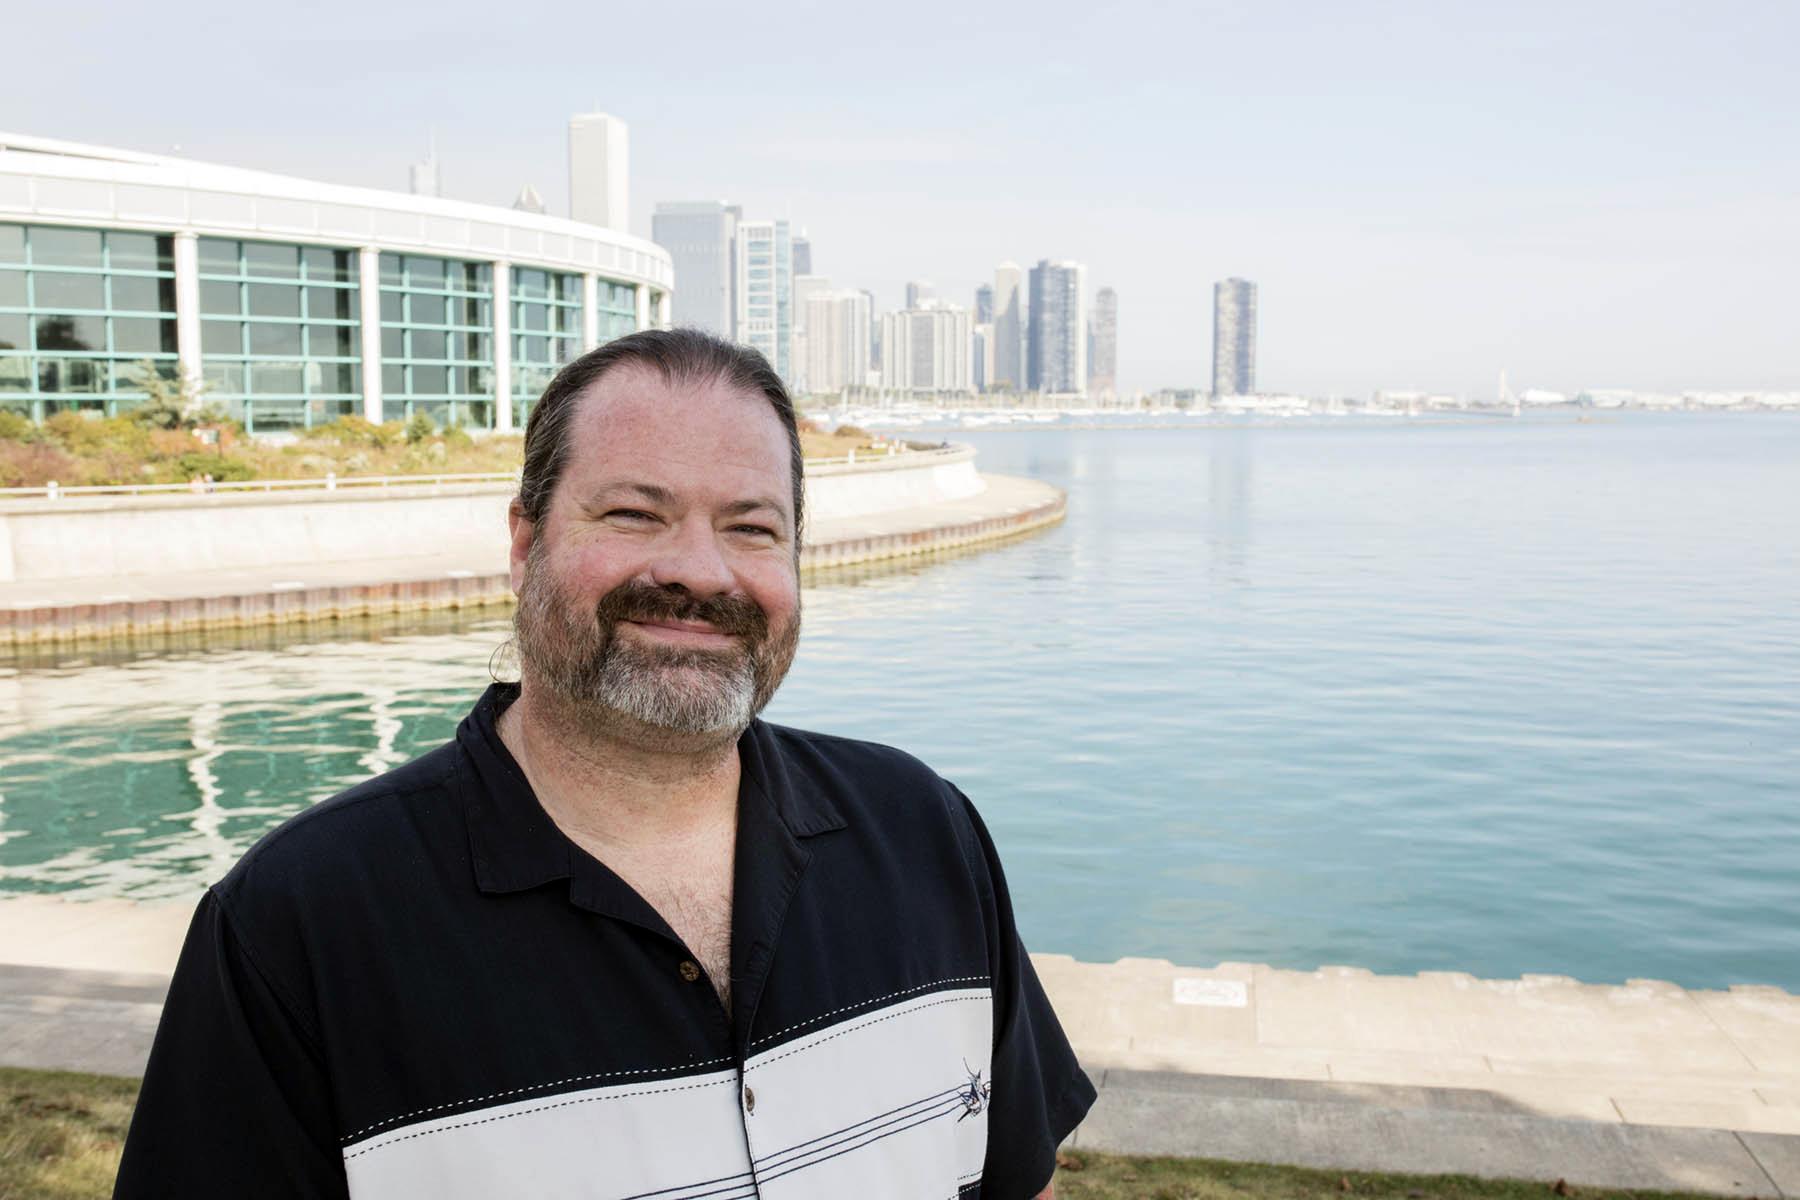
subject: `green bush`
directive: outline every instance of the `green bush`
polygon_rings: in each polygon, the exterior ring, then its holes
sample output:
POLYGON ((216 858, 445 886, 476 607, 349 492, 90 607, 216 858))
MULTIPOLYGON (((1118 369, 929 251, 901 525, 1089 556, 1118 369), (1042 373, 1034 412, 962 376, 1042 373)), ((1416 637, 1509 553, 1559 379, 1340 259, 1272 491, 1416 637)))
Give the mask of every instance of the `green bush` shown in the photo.
POLYGON ((466 448, 474 445, 474 439, 461 425, 452 425, 446 427, 443 432, 442 439, 445 446, 456 448, 466 448))
POLYGON ((8 409, 0 409, 0 440, 23 442, 37 440, 37 427, 27 416, 8 409))
POLYGON ((357 415, 348 415, 314 427, 303 436, 310 440, 328 440, 349 446, 365 446, 384 449, 399 442, 404 435, 402 423, 395 421, 377 424, 357 415))
POLYGON ((175 464, 182 476, 189 479, 210 474, 215 482, 238 481, 254 478, 255 473, 251 465, 243 461, 214 453, 196 451, 180 455, 175 464))
POLYGON ((404 440, 410 445, 415 445, 428 439, 436 432, 436 427, 431 417, 422 410, 414 412, 404 425, 404 440))

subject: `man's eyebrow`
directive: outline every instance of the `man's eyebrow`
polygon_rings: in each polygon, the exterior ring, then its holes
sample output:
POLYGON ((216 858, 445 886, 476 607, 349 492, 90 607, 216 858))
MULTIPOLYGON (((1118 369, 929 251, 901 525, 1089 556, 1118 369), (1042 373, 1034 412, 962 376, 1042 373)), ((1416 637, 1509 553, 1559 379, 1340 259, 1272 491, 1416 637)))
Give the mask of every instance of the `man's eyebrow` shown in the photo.
POLYGON ((588 506, 597 505, 621 492, 633 494, 653 504, 671 504, 675 497, 668 489, 652 484, 624 481, 607 482, 592 490, 587 501, 588 506))
POLYGON ((720 512, 726 515, 741 515, 759 510, 766 509, 785 519, 786 513, 780 502, 770 498, 750 498, 736 501, 722 506, 720 512))

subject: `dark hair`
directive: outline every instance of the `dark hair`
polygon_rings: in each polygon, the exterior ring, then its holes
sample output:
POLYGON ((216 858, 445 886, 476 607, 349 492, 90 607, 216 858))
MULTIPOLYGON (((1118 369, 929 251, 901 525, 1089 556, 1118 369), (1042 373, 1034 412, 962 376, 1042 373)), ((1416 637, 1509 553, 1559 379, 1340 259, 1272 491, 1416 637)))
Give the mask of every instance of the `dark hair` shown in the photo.
POLYGON ((569 458, 569 433, 581 396, 607 373, 622 364, 637 363, 657 371, 670 385, 719 382, 766 397, 786 432, 791 458, 795 542, 797 554, 803 513, 803 463, 794 405, 780 377, 759 352, 690 327, 667 330, 646 330, 620 337, 575 359, 558 372, 532 410, 525 434, 523 467, 518 500, 524 516, 536 526, 543 517, 569 458))

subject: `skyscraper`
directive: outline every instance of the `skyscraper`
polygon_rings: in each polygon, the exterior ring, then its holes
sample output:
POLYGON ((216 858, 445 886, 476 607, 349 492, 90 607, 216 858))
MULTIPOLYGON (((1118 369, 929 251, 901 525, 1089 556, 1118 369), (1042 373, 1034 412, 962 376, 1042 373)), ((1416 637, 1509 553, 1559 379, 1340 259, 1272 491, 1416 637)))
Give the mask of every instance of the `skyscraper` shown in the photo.
POLYGON ((1087 330, 1084 264, 1068 261, 1041 260, 1029 273, 1029 312, 1027 346, 1027 390, 1060 395, 1083 395, 1087 389, 1087 330))
POLYGON ((971 374, 973 387, 980 392, 990 391, 992 387, 992 372, 993 358, 992 351, 994 328, 992 322, 979 322, 972 325, 971 336, 971 374))
POLYGON ((788 221, 784 220, 740 221, 737 226, 735 283, 736 297, 736 340, 759 350, 785 381, 791 380, 791 246, 788 221))
POLYGON ((861 387, 866 384, 869 368, 870 329, 870 310, 868 293, 856 290, 814 292, 805 301, 806 353, 805 373, 809 390, 815 393, 837 392, 846 387, 861 387))
POLYGON ((813 274, 810 239, 803 230, 793 237, 791 254, 793 275, 797 277, 813 274))
POLYGON ((1255 367, 1257 312, 1257 285, 1235 277, 1216 283, 1214 290, 1213 377, 1212 390, 1215 395, 1246 395, 1255 393, 1255 367))
POLYGON ((994 319, 994 290, 992 286, 987 284, 977 286, 975 293, 974 318, 977 324, 983 324, 992 323, 994 319))
POLYGON ((918 309, 923 301, 934 298, 935 294, 934 285, 928 281, 914 280, 905 283, 905 308, 910 309, 918 309))
POLYGON ((883 354, 881 377, 882 387, 925 393, 972 391, 970 314, 967 309, 926 299, 922 307, 882 315, 883 354))
POLYGON ((808 321, 809 301, 813 296, 830 292, 830 282, 828 277, 804 274, 795 271, 792 277, 791 292, 791 329, 790 360, 792 372, 790 383, 791 389, 799 394, 822 389, 808 377, 809 350, 808 343, 809 332, 808 321))
POLYGON ((1021 289, 1021 272, 1017 264, 1007 261, 996 266, 993 290, 993 321, 994 327, 992 389, 1017 392, 1025 390, 1026 380, 1023 358, 1024 334, 1024 296, 1021 289))
POLYGON ((674 325, 695 327, 730 340, 736 339, 735 267, 735 239, 741 208, 718 201, 666 202, 658 205, 652 217, 653 240, 670 253, 679 285, 673 293, 672 318, 674 325))
POLYGON ((1090 358, 1088 372, 1089 392, 1104 396, 1116 394, 1117 330, 1117 300, 1115 290, 1109 287, 1098 290, 1090 324, 1090 358))
POLYGON ((624 232, 629 229, 629 161, 627 124, 619 118, 603 113, 572 115, 569 126, 570 212, 572 219, 624 232))

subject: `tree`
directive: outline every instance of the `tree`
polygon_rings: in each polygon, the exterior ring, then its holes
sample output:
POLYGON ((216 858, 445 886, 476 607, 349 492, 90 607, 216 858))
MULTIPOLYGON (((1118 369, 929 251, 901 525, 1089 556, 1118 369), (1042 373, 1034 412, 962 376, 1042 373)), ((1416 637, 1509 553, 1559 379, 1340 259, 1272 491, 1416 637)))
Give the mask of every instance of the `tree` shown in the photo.
POLYGON ((216 423, 225 419, 225 414, 217 406, 203 403, 204 385, 179 372, 174 379, 163 375, 154 361, 145 358, 134 365, 131 383, 145 394, 145 401, 128 412, 129 417, 138 423, 161 429, 190 429, 199 424, 216 423))

